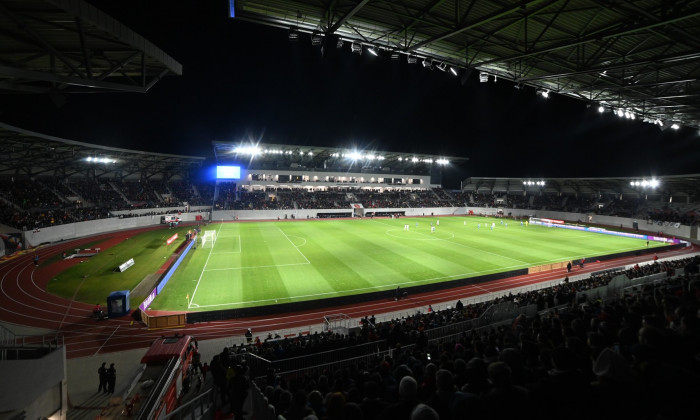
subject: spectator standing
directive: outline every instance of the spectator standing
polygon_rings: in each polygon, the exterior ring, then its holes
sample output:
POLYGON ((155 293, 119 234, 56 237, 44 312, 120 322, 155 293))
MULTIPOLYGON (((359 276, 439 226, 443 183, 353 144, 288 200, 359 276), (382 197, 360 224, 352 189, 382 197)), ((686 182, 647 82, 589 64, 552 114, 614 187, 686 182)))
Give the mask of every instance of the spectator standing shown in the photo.
POLYGON ((102 392, 106 394, 108 392, 107 385, 107 373, 106 362, 103 362, 101 366, 98 369, 99 385, 98 389, 98 393, 102 392))
POLYGON ((111 362, 109 369, 107 369, 106 374, 107 383, 108 387, 108 392, 111 394, 115 393, 114 392, 116 380, 116 373, 115 364, 111 362))
POLYGON ((201 366, 201 371, 203 379, 203 381, 206 381, 206 376, 209 369, 207 362, 203 362, 205 363, 201 366))

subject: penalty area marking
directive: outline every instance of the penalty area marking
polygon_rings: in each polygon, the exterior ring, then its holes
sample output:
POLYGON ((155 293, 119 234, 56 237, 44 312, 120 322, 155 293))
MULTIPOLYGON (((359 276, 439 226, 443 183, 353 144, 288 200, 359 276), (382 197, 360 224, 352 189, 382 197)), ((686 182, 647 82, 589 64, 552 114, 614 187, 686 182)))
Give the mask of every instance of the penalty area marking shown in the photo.
POLYGON ((304 246, 307 244, 307 240, 303 237, 294 235, 285 235, 289 238, 298 238, 303 240, 303 243, 299 245, 297 245, 293 243, 294 246, 299 247, 304 246))
MULTIPOLYGON (((212 251, 213 256, 214 255, 225 254, 240 254, 242 251, 242 247, 241 236, 239 235, 233 235, 229 236, 223 236, 216 240, 219 241, 222 239, 233 238, 237 238, 236 245, 237 243, 237 251, 235 246, 233 251, 215 251, 217 252, 212 251)), ((216 249, 216 243, 214 243, 212 247, 212 250, 216 249)))
POLYGON ((293 243, 290 238, 282 229, 278 227, 278 229, 282 234, 306 261, 309 264, 311 264, 307 257, 302 253, 298 246, 293 243))

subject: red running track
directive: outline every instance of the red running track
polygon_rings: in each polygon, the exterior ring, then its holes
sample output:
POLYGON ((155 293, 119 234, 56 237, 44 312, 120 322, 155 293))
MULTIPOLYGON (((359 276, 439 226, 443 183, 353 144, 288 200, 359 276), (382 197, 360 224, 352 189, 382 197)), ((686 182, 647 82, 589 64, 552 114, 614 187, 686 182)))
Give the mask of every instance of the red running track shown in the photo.
MULTIPOLYGON (((154 339, 162 335, 164 331, 148 331, 140 322, 133 322, 130 317, 97 321, 92 318, 92 304, 61 298, 46 292, 47 285, 53 276, 78 261, 59 259, 55 262, 44 264, 40 263, 60 254, 66 249, 74 249, 85 243, 99 241, 92 247, 99 247, 104 250, 136 233, 131 231, 81 239, 40 248, 36 252, 40 258, 39 268, 34 267, 34 251, 0 263, 0 320, 12 324, 47 329, 49 334, 63 335, 68 358, 73 358, 148 347, 154 339)), ((377 315, 425 308, 428 303, 449 302, 507 290, 563 278, 566 274, 566 269, 496 280, 484 283, 411 296, 398 302, 386 299, 348 306, 278 315, 274 317, 259 317, 192 324, 177 332, 194 335, 200 340, 241 336, 248 327, 256 331, 273 331, 321 324, 324 315, 331 313, 343 313, 355 319, 370 315, 377 315)), ((572 274, 577 275, 630 264, 648 262, 653 259, 650 255, 586 264, 585 269, 578 269, 572 274)), ((697 252, 696 246, 662 253, 659 257, 678 256, 697 252)))

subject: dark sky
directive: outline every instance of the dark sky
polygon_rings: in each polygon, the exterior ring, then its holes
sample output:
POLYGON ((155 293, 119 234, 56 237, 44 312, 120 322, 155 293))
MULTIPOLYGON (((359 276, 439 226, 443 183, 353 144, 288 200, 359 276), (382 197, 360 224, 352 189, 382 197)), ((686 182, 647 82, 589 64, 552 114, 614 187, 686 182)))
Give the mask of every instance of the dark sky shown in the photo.
POLYGON ((457 180, 472 176, 519 177, 583 177, 667 175, 696 173, 700 138, 696 129, 666 130, 638 121, 621 120, 610 113, 602 115, 583 102, 552 94, 546 101, 529 88, 517 91, 510 81, 479 83, 476 71, 464 86, 448 72, 430 71, 417 64, 409 65, 404 58, 396 63, 385 57, 351 54, 349 44, 322 57, 319 47, 313 47, 307 34, 296 43, 288 41, 287 31, 228 18, 228 0, 171 2, 173 1, 97 1, 98 7, 148 39, 183 65, 183 76, 168 76, 145 94, 121 93, 73 95, 59 108, 46 96, 4 96, 0 110, 1 121, 43 133, 90 143, 148 151, 203 156, 212 156, 211 140, 238 141, 249 138, 264 142, 439 154, 469 158, 467 165, 449 174, 457 180))

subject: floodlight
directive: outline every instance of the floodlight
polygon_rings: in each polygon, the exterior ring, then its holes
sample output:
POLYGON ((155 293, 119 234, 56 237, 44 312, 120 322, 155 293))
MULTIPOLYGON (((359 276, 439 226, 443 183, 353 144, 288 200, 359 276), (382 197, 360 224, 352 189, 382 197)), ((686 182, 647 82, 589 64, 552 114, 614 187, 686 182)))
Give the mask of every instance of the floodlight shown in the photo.
POLYGON ((362 155, 362 154, 356 151, 354 151, 350 153, 346 156, 352 160, 357 160, 361 159, 362 155))
POLYGON ((414 157, 410 160, 414 163, 415 163, 419 161, 420 160, 416 157, 414 157))
POLYGON ((395 61, 400 59, 400 55, 399 52, 395 51, 392 51, 390 55, 390 59, 395 61))
POLYGON ((256 145, 257 146, 237 146, 234 150, 234 152, 238 154, 253 155, 261 154, 262 150, 256 145))
POLYGON ((538 89, 536 93, 540 94, 542 97, 547 98, 549 97, 549 90, 547 89, 538 89))
POLYGON ((680 128, 679 124, 674 122, 670 127, 675 130, 678 130, 680 128))
POLYGON ((417 62, 417 58, 416 56, 408 55, 407 58, 407 63, 410 64, 416 64, 417 62))
POLYGON ((618 109, 617 111, 617 115, 620 117, 623 117, 624 115, 624 113, 622 109, 618 109))
POLYGON ((436 67, 441 71, 446 71, 447 65, 443 62, 442 62, 438 64, 437 65, 436 67))
POLYGON ((290 41, 297 41, 299 38, 300 34, 297 27, 290 27, 288 36, 290 41))
POLYGON ((457 70, 453 67, 450 67, 450 72, 455 76, 459 75, 458 74, 457 70))
POLYGON ((362 53, 362 45, 358 43, 353 42, 351 45, 351 51, 354 53, 361 55, 362 53))
POLYGON ((654 179, 652 179, 649 183, 649 185, 653 188, 655 188, 659 186, 660 182, 658 180, 654 179))
POLYGON ((311 40, 312 45, 314 46, 318 46, 322 44, 323 40, 323 36, 319 33, 318 32, 314 32, 312 35, 311 40))
POLYGON ((482 72, 480 72, 479 77, 479 79, 481 83, 485 83, 488 82, 488 77, 489 77, 488 73, 482 72))
POLYGON ((449 164, 449 160, 442 158, 440 159, 438 159, 434 162, 441 165, 445 165, 449 164))
POLYGON ((370 48, 367 49, 368 52, 374 56, 378 56, 378 54, 374 49, 370 47, 370 48))
POLYGON ((422 63, 423 67, 428 69, 433 70, 434 67, 433 66, 432 62, 431 62, 426 59, 424 59, 422 63))
POLYGON ((598 112, 601 113, 602 113, 606 110, 605 109, 601 104, 598 108, 598 112))

